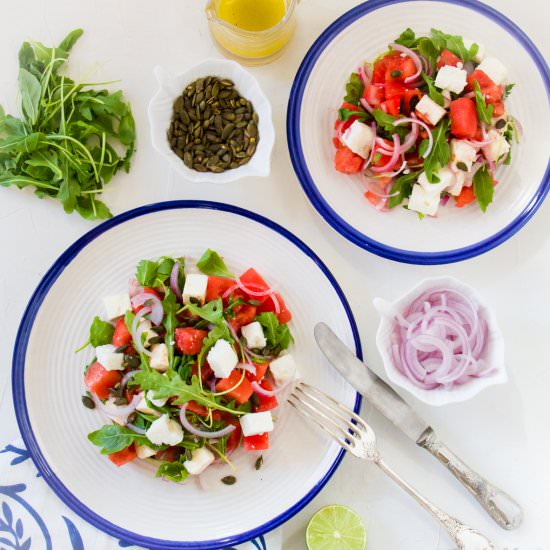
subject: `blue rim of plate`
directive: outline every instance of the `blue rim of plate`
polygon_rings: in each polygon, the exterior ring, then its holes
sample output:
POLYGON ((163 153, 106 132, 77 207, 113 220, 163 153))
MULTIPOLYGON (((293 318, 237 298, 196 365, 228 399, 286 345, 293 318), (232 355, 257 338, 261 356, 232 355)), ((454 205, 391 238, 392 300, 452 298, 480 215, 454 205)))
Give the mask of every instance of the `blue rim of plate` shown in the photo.
MULTIPOLYGON (((437 252, 419 252, 401 249, 386 245, 369 237, 356 229, 337 214, 319 192, 307 167, 302 148, 300 134, 300 114, 303 95, 310 75, 319 57, 334 38, 348 26, 362 16, 386 6, 402 3, 414 2, 420 0, 368 0, 345 13, 326 28, 309 49, 300 66, 293 83, 289 99, 287 115, 287 138, 291 160, 297 176, 309 200, 322 217, 339 233, 358 246, 382 257, 405 263, 428 265, 451 263, 461 261, 484 253, 503 243, 523 227, 541 205, 550 189, 550 159, 538 190, 524 209, 513 221, 490 237, 466 247, 437 252)), ((550 102, 550 70, 544 58, 530 39, 518 26, 505 16, 493 8, 476 0, 424 0, 458 5, 479 12, 498 24, 512 35, 523 47, 533 60, 541 75, 550 102)))
MULTIPOLYGON (((297 513, 316 496, 332 476, 346 453, 342 449, 325 475, 305 496, 286 511, 269 521, 249 531, 227 538, 208 541, 170 541, 140 535, 124 529, 106 520, 94 512, 77 499, 54 473, 40 450, 30 423, 25 397, 24 378, 26 351, 34 321, 44 299, 59 276, 81 250, 96 238, 114 227, 132 219, 155 212, 178 209, 203 209, 223 211, 241 216, 262 224, 284 237, 298 248, 313 261, 326 277, 337 294, 348 318, 354 341, 357 356, 362 360, 362 350, 357 325, 346 297, 330 271, 318 256, 301 240, 285 228, 265 217, 242 208, 212 201, 182 200, 163 202, 144 206, 128 211, 106 221, 88 232, 71 245, 54 263, 40 282, 30 299, 19 327, 14 348, 12 367, 12 385, 15 413, 22 437, 34 463, 48 484, 62 501, 77 514, 89 523, 112 536, 139 546, 161 550, 178 549, 212 549, 228 547, 246 542, 279 526, 297 513)), ((356 393, 355 412, 360 412, 361 396, 356 393)))

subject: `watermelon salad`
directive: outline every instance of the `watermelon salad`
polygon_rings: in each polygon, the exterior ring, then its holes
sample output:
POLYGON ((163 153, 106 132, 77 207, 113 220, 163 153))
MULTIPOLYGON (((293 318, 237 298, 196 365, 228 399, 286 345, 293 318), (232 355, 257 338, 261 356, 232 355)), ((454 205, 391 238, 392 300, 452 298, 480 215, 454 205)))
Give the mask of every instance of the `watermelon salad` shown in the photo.
POLYGON ((84 370, 84 381, 87 391, 81 400, 87 408, 99 410, 108 422, 87 437, 116 465, 121 466, 137 459, 153 461, 158 464, 157 476, 177 482, 183 481, 190 475, 198 475, 215 462, 224 461, 230 463, 230 455, 237 448, 253 451, 265 451, 269 446, 269 434, 274 428, 272 413, 281 400, 279 394, 295 379, 296 367, 292 354, 288 350, 294 341, 288 325, 292 315, 281 297, 253 267, 236 277, 230 272, 219 254, 209 248, 196 263, 196 269, 186 271, 184 258, 163 257, 158 260, 141 260, 125 293, 104 297, 104 318, 96 316, 91 324, 89 340, 81 347, 94 346, 94 357, 84 370))
POLYGON ((495 172, 500 165, 510 163, 512 141, 518 142, 517 122, 506 110, 505 102, 514 85, 508 82, 508 70, 498 58, 486 56, 483 45, 432 28, 430 36, 418 36, 409 27, 372 63, 365 62, 349 77, 343 102, 338 111, 333 142, 336 149, 334 163, 337 171, 361 176, 366 198, 379 210, 387 211, 399 205, 417 212, 419 216, 436 216, 441 205, 450 204, 460 208, 476 201, 484 213, 493 199, 494 187, 497 183, 495 172))

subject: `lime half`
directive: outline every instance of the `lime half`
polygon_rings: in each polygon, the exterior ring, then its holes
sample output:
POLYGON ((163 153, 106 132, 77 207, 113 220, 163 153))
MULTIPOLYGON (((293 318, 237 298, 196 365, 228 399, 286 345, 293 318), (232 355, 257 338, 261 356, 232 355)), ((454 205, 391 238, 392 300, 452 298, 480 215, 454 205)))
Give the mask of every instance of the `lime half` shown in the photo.
POLYGON ((363 521, 357 513, 345 506, 341 505, 329 505, 321 509, 313 515, 307 527, 306 534, 306 539, 308 550, 365 550, 367 542, 367 536, 365 527, 363 521))

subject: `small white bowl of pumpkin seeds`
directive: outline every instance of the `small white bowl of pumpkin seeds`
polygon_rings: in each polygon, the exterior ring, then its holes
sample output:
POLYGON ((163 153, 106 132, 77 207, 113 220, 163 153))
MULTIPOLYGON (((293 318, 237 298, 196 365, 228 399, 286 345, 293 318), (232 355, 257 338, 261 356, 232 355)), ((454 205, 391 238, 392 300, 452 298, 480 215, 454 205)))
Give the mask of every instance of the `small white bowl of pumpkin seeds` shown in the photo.
POLYGON ((255 78, 235 61, 219 59, 208 59, 180 74, 174 75, 158 65, 153 71, 160 86, 148 106, 152 146, 169 160, 176 171, 187 180, 198 183, 226 183, 249 176, 266 177, 270 174, 271 155, 275 138, 271 106, 255 78))

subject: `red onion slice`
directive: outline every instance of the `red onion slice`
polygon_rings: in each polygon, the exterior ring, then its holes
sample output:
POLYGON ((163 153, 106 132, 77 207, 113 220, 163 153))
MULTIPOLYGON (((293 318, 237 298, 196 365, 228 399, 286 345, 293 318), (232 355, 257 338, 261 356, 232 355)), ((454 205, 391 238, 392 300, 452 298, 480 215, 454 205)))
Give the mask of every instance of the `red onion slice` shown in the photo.
POLYGON ((220 430, 211 432, 202 430, 197 428, 191 424, 188 420, 186 416, 186 411, 189 403, 185 403, 182 407, 180 413, 180 421, 182 425, 187 431, 196 436, 209 439, 214 438, 220 438, 224 436, 229 434, 235 430, 235 425, 229 425, 224 428, 220 430))
POLYGON ((368 102, 365 98, 360 98, 360 102, 362 107, 366 109, 365 110, 371 114, 373 113, 374 109, 368 102))
POLYGON ((144 435, 146 434, 146 430, 142 428, 140 428, 131 423, 126 423, 126 427, 127 427, 131 430, 140 435, 144 435))
POLYGON ((388 45, 393 49, 397 51, 401 52, 407 55, 411 58, 414 63, 416 68, 416 72, 412 75, 403 79, 406 84, 413 82, 418 78, 421 73, 423 68, 421 58, 412 50, 404 46, 394 43, 388 45))
POLYGON ((136 308, 145 304, 147 304, 151 309, 150 319, 155 325, 159 325, 162 321, 164 313, 162 302, 156 295, 146 291, 135 296, 131 299, 132 305, 136 308))
POLYGON ((392 155, 389 161, 385 165, 381 166, 375 166, 371 167, 372 172, 377 173, 383 173, 389 171, 394 167, 397 162, 399 158, 400 141, 398 134, 393 134, 394 149, 392 155))
POLYGON ((251 385, 255 392, 261 395, 269 397, 273 397, 277 395, 290 385, 293 380, 292 378, 288 380, 283 384, 271 390, 267 390, 260 385, 257 381, 252 381, 251 385))
POLYGON ((137 312, 132 323, 131 334, 136 350, 148 356, 153 354, 143 346, 142 341, 142 334, 143 330, 140 326, 140 320, 146 315, 151 312, 151 308, 146 306, 142 308, 139 312, 137 312))
POLYGON ((417 124, 423 127, 427 131, 428 135, 429 144, 427 149, 423 155, 422 154, 423 158, 427 158, 432 149, 433 145, 433 136, 431 131, 427 124, 419 120, 415 117, 408 118, 401 118, 394 121, 392 125, 397 126, 406 123, 417 124))
POLYGON ((397 369, 415 385, 421 388, 430 389, 441 387, 449 388, 468 382, 470 378, 484 376, 494 369, 487 366, 484 358, 488 343, 488 322, 480 315, 480 306, 469 297, 455 289, 443 288, 435 288, 422 293, 407 307, 401 316, 396 316, 394 312, 389 313, 395 320, 394 330, 392 337, 391 355, 397 369))
POLYGON ((141 372, 140 368, 129 372, 124 375, 120 382, 121 387, 123 390, 126 386, 128 382, 136 373, 141 372))
POLYGON ((142 293, 144 289, 140 286, 138 282, 135 278, 131 278, 129 281, 129 294, 130 298, 132 298, 138 294, 142 293))
POLYGON ((131 402, 127 405, 119 406, 115 405, 108 401, 104 403, 96 396, 92 393, 92 398, 94 402, 99 409, 110 417, 123 417, 127 416, 133 412, 136 408, 141 398, 141 394, 135 394, 131 402))
POLYGON ((179 274, 180 262, 176 261, 173 266, 170 277, 170 286, 176 297, 179 302, 182 302, 182 296, 181 292, 179 288, 179 274))

